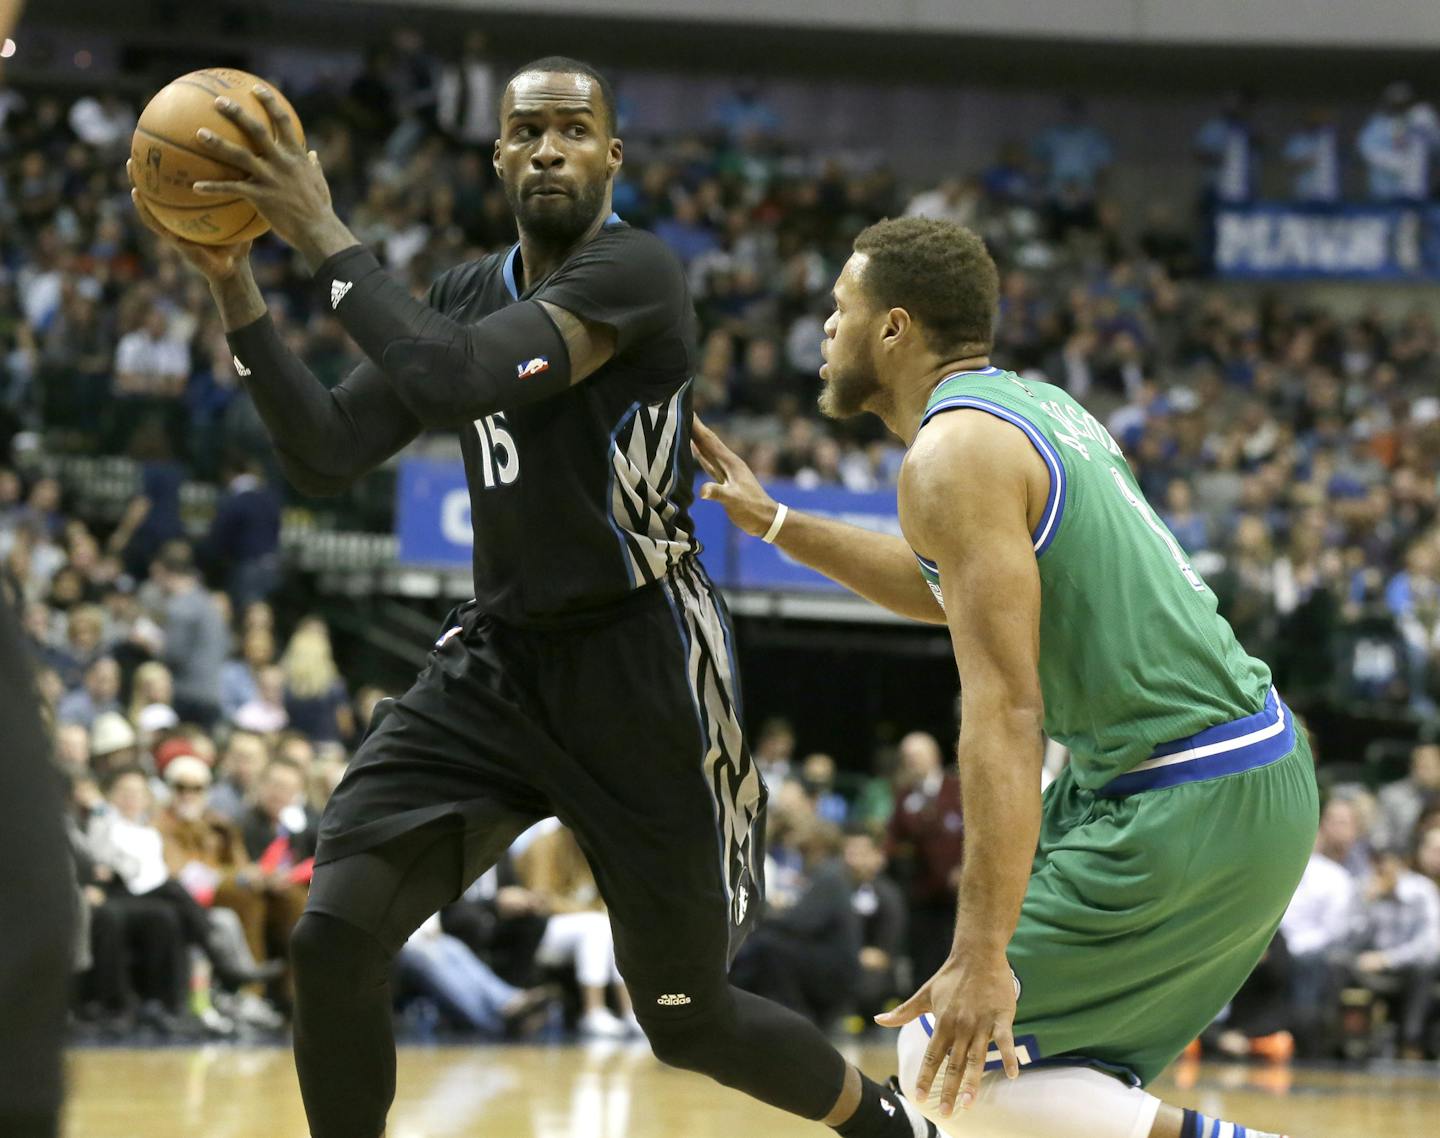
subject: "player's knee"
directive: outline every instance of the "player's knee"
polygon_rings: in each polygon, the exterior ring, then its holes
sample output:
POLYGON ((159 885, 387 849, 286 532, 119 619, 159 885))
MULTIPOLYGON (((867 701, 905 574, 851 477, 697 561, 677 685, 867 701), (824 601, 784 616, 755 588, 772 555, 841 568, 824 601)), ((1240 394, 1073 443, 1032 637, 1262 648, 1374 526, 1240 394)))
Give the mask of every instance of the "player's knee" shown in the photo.
POLYGON ((373 936, 342 920, 324 913, 306 911, 295 926, 290 939, 290 957, 298 989, 340 986, 353 991, 355 986, 385 979, 388 968, 388 959, 381 945, 373 936))
POLYGON ((727 996, 719 996, 687 1014, 669 1014, 672 1009, 657 1009, 641 1013, 637 1008, 637 1015, 656 1058, 665 1065, 704 1074, 725 1083, 725 1057, 729 1052, 736 1029, 734 1008, 727 996))

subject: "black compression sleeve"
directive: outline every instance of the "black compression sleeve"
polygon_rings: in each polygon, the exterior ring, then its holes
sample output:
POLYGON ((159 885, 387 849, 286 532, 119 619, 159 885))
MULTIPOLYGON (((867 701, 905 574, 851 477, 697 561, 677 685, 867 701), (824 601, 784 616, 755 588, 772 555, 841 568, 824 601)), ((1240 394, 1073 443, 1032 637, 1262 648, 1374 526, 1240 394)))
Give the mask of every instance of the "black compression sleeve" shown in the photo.
POLYGON ((419 433, 420 426, 373 364, 365 361, 333 390, 328 390, 283 343, 268 315, 226 335, 236 368, 268 431, 288 480, 303 493, 319 495, 337 493, 405 445, 419 433))
POLYGON ((568 348, 553 320, 536 301, 523 301, 503 308, 473 325, 464 325, 411 296, 402 285, 382 269, 374 255, 358 244, 331 257, 317 269, 316 279, 345 328, 390 382, 394 391, 419 422, 431 429, 462 426, 486 415, 542 399, 566 390, 572 381, 568 348))

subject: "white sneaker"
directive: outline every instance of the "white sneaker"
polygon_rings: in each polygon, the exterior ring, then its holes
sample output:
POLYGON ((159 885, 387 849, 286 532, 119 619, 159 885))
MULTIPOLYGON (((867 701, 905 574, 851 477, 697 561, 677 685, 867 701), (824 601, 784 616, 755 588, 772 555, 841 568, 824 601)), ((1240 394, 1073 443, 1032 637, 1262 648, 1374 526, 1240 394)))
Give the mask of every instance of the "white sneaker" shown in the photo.
POLYGON ((578 1024, 578 1033, 582 1038, 593 1039, 623 1039, 630 1033, 624 1022, 607 1008, 596 1008, 584 1014, 578 1024))
POLYGON ((240 1021, 263 1030, 279 1031, 285 1024, 284 1016, 267 1000, 256 994, 248 992, 240 996, 233 1015, 240 1021))

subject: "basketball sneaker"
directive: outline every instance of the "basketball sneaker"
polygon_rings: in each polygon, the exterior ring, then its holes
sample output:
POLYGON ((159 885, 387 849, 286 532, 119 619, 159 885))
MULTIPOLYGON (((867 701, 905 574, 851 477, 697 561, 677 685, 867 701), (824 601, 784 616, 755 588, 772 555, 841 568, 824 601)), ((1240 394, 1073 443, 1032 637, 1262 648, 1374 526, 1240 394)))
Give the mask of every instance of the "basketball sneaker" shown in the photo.
POLYGON ((898 1101, 912 1127, 915 1138, 941 1138, 939 1129, 921 1113, 916 1105, 910 1102, 901 1089, 898 1077, 892 1075, 886 1083, 887 1089, 898 1101))

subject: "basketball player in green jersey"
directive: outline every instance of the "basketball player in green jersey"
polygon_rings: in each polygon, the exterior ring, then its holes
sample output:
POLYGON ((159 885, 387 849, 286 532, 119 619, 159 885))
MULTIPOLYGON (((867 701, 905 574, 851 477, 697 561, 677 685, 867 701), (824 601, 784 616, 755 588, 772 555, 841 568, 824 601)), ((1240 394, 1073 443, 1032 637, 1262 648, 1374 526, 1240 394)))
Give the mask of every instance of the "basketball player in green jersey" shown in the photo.
POLYGON ((901 1086, 951 1135, 1012 1138, 1267 1138, 1259 1131, 1163 1104, 1142 1090, 1231 999, 1269 944, 1310 854, 1317 827, 1317 794, 1308 743, 1260 662, 1246 654, 1217 610, 1216 599, 1142 495, 1120 449, 1099 422, 1059 387, 1023 379, 989 362, 997 289, 995 267, 979 238, 959 225, 919 218, 883 222, 862 233, 834 288, 835 312, 827 322, 821 410, 834 417, 874 412, 909 446, 897 488, 902 539, 787 510, 711 432, 696 425, 695 448, 713 482, 702 489, 738 526, 896 613, 950 628, 962 691, 959 752, 967 830, 955 940, 947 963, 881 1024, 899 1028, 901 1086), (1069 747, 1072 761, 1041 799, 1042 731, 1069 747))

